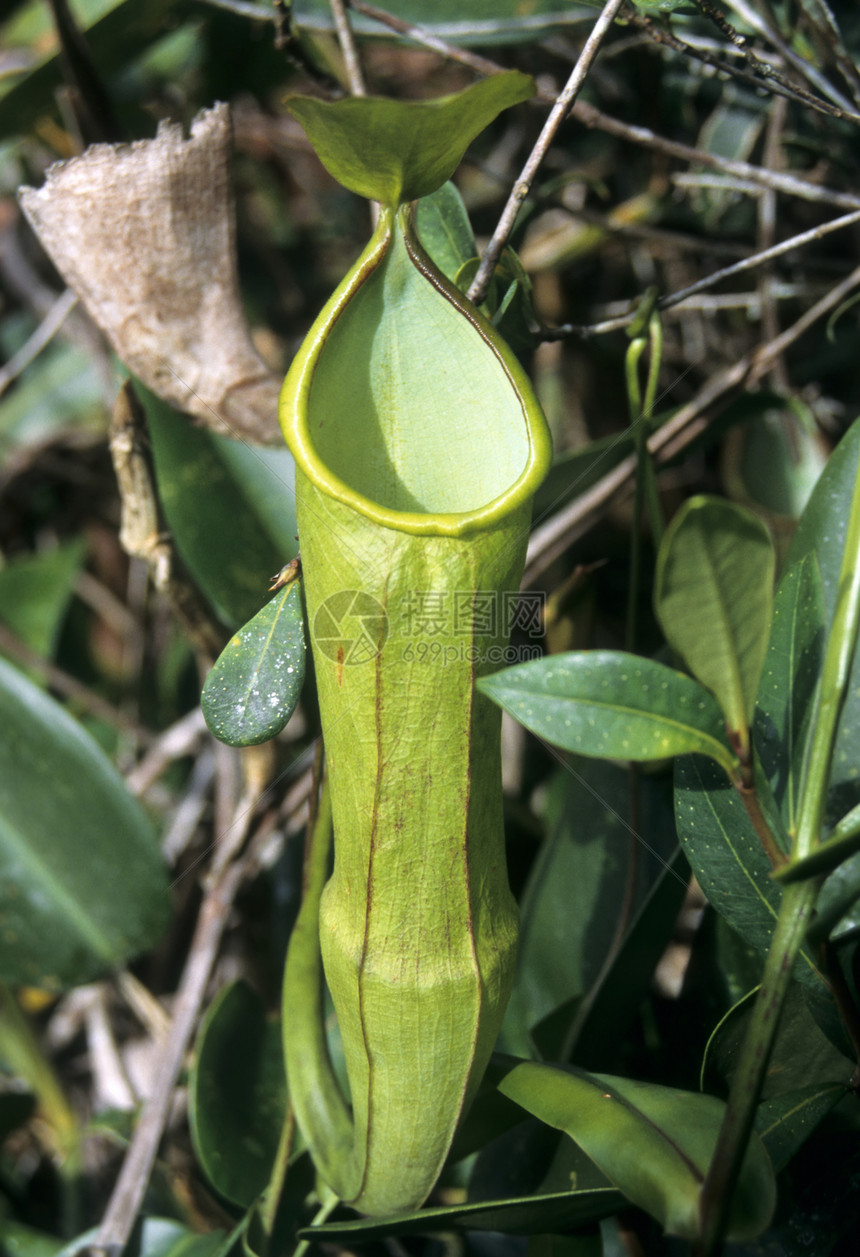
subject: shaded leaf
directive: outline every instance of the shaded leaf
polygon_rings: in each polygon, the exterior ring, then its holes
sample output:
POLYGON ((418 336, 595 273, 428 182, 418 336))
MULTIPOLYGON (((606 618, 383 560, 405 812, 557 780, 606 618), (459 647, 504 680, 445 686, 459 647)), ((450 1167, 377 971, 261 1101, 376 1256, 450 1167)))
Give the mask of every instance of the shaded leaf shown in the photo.
POLYGON ((576 1029, 576 1061, 587 1066, 613 1056, 652 981, 653 971, 670 938, 687 880, 674 867, 676 851, 669 776, 639 776, 634 788, 628 772, 607 762, 574 760, 565 764, 550 785, 545 816, 549 831, 521 899, 521 928, 517 975, 498 1049, 531 1057, 536 1046, 544 1059, 555 1059, 569 1050, 571 1033, 576 1029), (626 926, 624 939, 608 973, 603 968, 620 926, 626 926), (620 920, 621 904, 630 910, 627 921, 620 920), (590 992, 590 1007, 580 1009, 583 997, 590 992), (632 824, 631 807, 636 807, 636 825, 632 824), (599 977, 602 990, 591 991, 599 977))
POLYGON ((248 621, 259 609, 272 574, 297 553, 293 461, 288 451, 251 447, 194 427, 186 416, 180 415, 137 384, 136 391, 144 403, 153 449, 159 497, 179 553, 221 620, 230 627, 248 621))
POLYGON ((819 1124, 848 1092, 844 1083, 810 1084, 765 1101, 756 1110, 756 1129, 766 1148, 777 1173, 785 1167, 819 1124))
POLYGON ((221 991, 207 1012, 198 1032, 189 1090, 191 1128, 196 1154, 210 1182, 223 1197, 238 1205, 250 1207, 267 1186, 286 1115, 287 1098, 279 1022, 267 1019, 260 999, 245 982, 235 982, 221 991))
POLYGON ((694 751, 713 757, 731 776, 737 762, 725 738, 721 713, 715 702, 695 681, 655 661, 620 652, 597 650, 562 654, 521 664, 479 680, 478 687, 531 731, 562 748, 582 755, 637 761, 657 760, 694 751))
POLYGON ((742 732, 750 721, 769 635, 775 562, 773 546, 765 526, 749 511, 722 499, 699 496, 689 499, 678 512, 666 532, 659 550, 655 587, 655 610, 669 645, 683 657, 693 674, 716 695, 731 730, 742 732))
MULTIPOLYGON (((726 1107, 713 1097, 602 1075, 592 1075, 532 1062, 518 1062, 499 1084, 499 1090, 546 1123, 567 1133, 632 1202, 652 1214, 669 1233, 693 1239, 698 1235, 700 1193, 726 1107)), ((761 1141, 753 1136, 745 1156, 729 1222, 729 1238, 753 1238, 769 1223, 775 1205, 776 1193, 772 1168, 761 1141)))
POLYGON ((60 706, 10 666, 0 660, 0 896, 0 915, 4 940, 0 976, 10 982, 42 986, 55 991, 91 979, 155 944, 170 915, 166 872, 149 821, 97 744, 60 706))
POLYGON ((74 581, 86 554, 86 542, 80 540, 32 555, 19 557, 0 569, 0 618, 20 640, 43 657, 49 658, 53 656, 59 631, 71 597, 74 581))
MULTIPOLYGON (((823 1088, 833 1084, 847 1085, 853 1068, 851 1059, 832 1044, 816 1024, 804 990, 795 981, 789 987, 764 1080, 762 1101, 776 1100, 785 1094, 793 1094, 808 1086, 823 1088)), ((721 1093, 728 1090, 734 1075, 737 1060, 749 1023, 758 990, 758 986, 735 1004, 720 1021, 710 1036, 702 1062, 701 1085, 704 1090, 721 1093)))
POLYGON ((300 583, 294 580, 277 593, 252 620, 242 627, 227 645, 208 674, 201 697, 201 705, 209 730, 221 741, 232 746, 255 745, 273 738, 286 725, 298 702, 304 681, 306 653, 300 583))
POLYGON ((814 710, 814 700, 823 657, 824 639, 824 613, 821 580, 814 557, 808 556, 785 572, 774 600, 772 627, 759 688, 754 725, 756 746, 762 767, 770 783, 786 829, 791 833, 795 832, 803 774, 814 710))
POLYGON ((652 988, 655 970, 672 938, 689 880, 689 870, 683 853, 678 849, 666 863, 635 916, 625 937, 609 968, 601 971, 598 984, 589 994, 588 1002, 581 1007, 578 998, 556 1009, 532 1031, 532 1040, 544 1059, 566 1059, 574 1042, 576 1061, 585 1067, 619 1058, 623 1055, 628 1034, 643 1000, 652 988))
POLYGON ((530 98, 536 91, 533 79, 517 71, 509 71, 480 81, 458 93, 428 101, 401 101, 376 97, 353 97, 333 102, 298 95, 289 99, 287 108, 301 124, 324 166, 341 183, 356 194, 394 206, 429 195, 450 178, 471 142, 504 109, 530 98))

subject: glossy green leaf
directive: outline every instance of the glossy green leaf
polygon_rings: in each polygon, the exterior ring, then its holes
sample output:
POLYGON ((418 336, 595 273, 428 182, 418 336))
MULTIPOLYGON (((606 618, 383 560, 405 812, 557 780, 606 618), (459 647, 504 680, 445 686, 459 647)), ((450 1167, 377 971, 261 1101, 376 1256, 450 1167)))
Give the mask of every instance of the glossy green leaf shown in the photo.
POLYGON ((216 738, 231 746, 255 745, 271 739, 284 728, 299 701, 305 674, 306 647, 303 626, 300 581, 294 580, 277 593, 252 620, 239 630, 224 649, 208 675, 201 696, 201 705, 208 727, 216 738))
POLYGON ((617 1212, 624 1202, 623 1195, 612 1187, 577 1192, 571 1191, 443 1207, 433 1207, 380 1219, 371 1219, 337 1223, 327 1223, 299 1232, 302 1239, 366 1242, 391 1236, 445 1232, 489 1231, 515 1235, 528 1235, 567 1230, 586 1225, 617 1212))
POLYGON ((0 898, 0 924, 3 940, 0 979, 58 990, 90 980, 154 945, 165 926, 169 913, 166 872, 149 821, 99 747, 60 706, 10 666, 0 660, 0 898))
POLYGON ((578 754, 635 761, 657 760, 694 751, 714 758, 728 775, 734 773, 737 762, 725 737, 720 711, 713 699, 695 681, 655 661, 616 651, 597 650, 562 654, 521 664, 481 680, 478 687, 530 730, 555 745, 578 754))
POLYGON ((450 178, 470 144, 502 110, 533 97, 536 89, 532 79, 516 70, 483 79, 458 93, 430 101, 402 101, 372 97, 353 97, 334 102, 296 95, 288 100, 288 108, 301 124, 326 169, 347 188, 359 195, 394 206, 429 195, 450 178))
POLYGON ((468 215, 459 192, 451 181, 445 183, 433 193, 419 200, 415 208, 415 227, 419 240, 436 267, 453 283, 464 263, 478 253, 468 215))
POLYGON ((821 580, 815 560, 810 556, 788 569, 779 586, 774 602, 772 627, 759 688, 754 726, 755 742, 762 768, 770 783, 786 829, 793 834, 796 828, 799 800, 824 646, 824 613, 821 580))
POLYGON ((334 870, 324 891, 316 876, 290 944, 284 988, 285 1051, 295 1112, 321 1173, 342 1198, 364 1212, 385 1215, 421 1204, 439 1175, 464 1107, 477 1087, 497 1035, 511 986, 516 953, 516 912, 505 873, 500 763, 500 712, 474 692, 474 681, 509 638, 504 615, 476 616, 476 598, 500 608, 521 580, 533 491, 550 463, 549 433, 526 375, 497 333, 432 264, 415 237, 411 212, 383 210, 374 237, 323 311, 291 367, 281 397, 281 423, 296 460, 303 575, 329 776, 334 832, 334 870), (321 1012, 314 1000, 320 946, 344 1046, 353 1112, 335 1084, 319 1030, 321 1012), (427 625, 426 606, 444 609, 427 625))
POLYGON ((693 674, 716 695, 731 730, 742 733, 751 719, 769 635, 775 562, 773 546, 765 526, 749 511, 723 499, 699 496, 686 501, 669 526, 659 549, 655 587, 655 610, 669 645, 682 656, 693 674))
POLYGON ((38 553, 17 558, 0 569, 0 618, 22 642, 45 658, 53 657, 59 631, 71 597, 74 581, 86 554, 86 543, 81 540, 38 553))
POLYGON ((247 1208, 261 1195, 269 1180, 286 1114, 287 1096, 279 1025, 267 1019, 261 1000, 245 982, 237 982, 223 989, 209 1008, 198 1033, 189 1085, 191 1130, 196 1154, 213 1188, 233 1203, 247 1208))
POLYGON ((179 553, 221 620, 231 628, 245 623, 260 609, 272 574, 297 553, 293 462, 287 451, 254 447, 199 429, 137 383, 134 388, 144 404, 152 443, 159 497, 179 553))
MULTIPOLYGON (((799 523, 787 560, 789 568, 805 555, 814 554, 821 577, 827 624, 831 622, 835 603, 850 507, 860 456, 860 420, 857 420, 843 437, 831 456, 812 494, 799 523)), ((860 802, 860 776, 856 770, 860 753, 860 651, 856 651, 840 720, 833 760, 830 797, 828 801, 828 819, 832 824, 860 802)))
MULTIPOLYGON (((782 892, 771 876, 772 868, 745 808, 739 793, 711 763, 697 756, 679 758, 675 767, 675 809, 678 834, 690 864, 708 900, 746 941, 763 955, 767 952, 779 907, 782 892)), ((803 950, 795 972, 799 980, 817 994, 822 988, 822 978, 808 951, 803 950)))
MULTIPOLYGON (((724 1113, 724 1104, 712 1097, 609 1076, 572 1071, 533 1062, 516 1063, 500 1083, 499 1090, 545 1123, 564 1131, 589 1155, 630 1201, 652 1214, 669 1233, 694 1240, 699 1232, 699 1196, 724 1113)), ((732 1208, 728 1238, 752 1238, 763 1231, 772 1217, 776 1196, 773 1171, 762 1144, 755 1136, 750 1142, 732 1208)))

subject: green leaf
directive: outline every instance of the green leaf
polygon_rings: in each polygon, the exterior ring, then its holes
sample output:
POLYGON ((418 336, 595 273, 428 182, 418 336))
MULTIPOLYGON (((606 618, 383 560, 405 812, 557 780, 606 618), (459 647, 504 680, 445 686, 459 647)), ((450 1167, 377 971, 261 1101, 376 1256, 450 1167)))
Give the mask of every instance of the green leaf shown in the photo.
POLYGON ((222 989, 205 1016, 198 1033, 189 1085, 191 1132, 198 1160, 214 1188, 232 1203, 249 1208, 260 1195, 269 1181, 286 1115, 287 1098, 279 1022, 267 1020, 261 1000, 245 982, 236 982, 222 989))
MULTIPOLYGON (((860 456, 860 420, 857 420, 843 437, 831 456, 812 494, 799 523, 787 560, 789 568, 806 555, 814 554, 821 577, 828 628, 832 621, 850 508, 860 456)), ((831 821, 839 819, 860 801, 860 777, 857 772, 858 752, 860 745, 860 651, 855 651, 834 752, 828 808, 831 821)))
POLYGON ((694 751, 714 758, 730 776, 734 774, 738 763, 725 738, 721 714, 715 702, 695 681, 655 661, 622 652, 599 650, 562 654, 518 665, 480 680, 477 687, 538 736, 562 748, 582 755, 637 761, 653 761, 694 751))
POLYGON ((384 1237, 441 1232, 490 1231, 516 1235, 528 1235, 567 1230, 586 1225, 615 1213, 624 1205, 623 1196, 612 1187, 577 1192, 571 1191, 424 1209, 415 1212, 348 1222, 327 1223, 298 1232, 301 1239, 367 1242, 384 1237))
MULTIPOLYGON (((763 955, 767 952, 783 892, 771 876, 772 867, 750 820, 739 793, 712 764, 698 756, 680 757, 675 766, 675 809, 678 834, 690 864, 709 902, 747 942, 763 955)), ((796 970, 798 980, 818 995, 824 990, 823 979, 805 948, 801 953, 796 970)))
MULTIPOLYGON (((632 1202, 656 1217, 668 1233, 695 1240, 699 1227, 699 1196, 726 1107, 715 1098, 621 1078, 562 1069, 530 1061, 514 1064, 499 1085, 500 1091, 544 1122, 567 1133, 632 1202)), ((753 1137, 747 1152, 732 1207, 728 1234, 730 1239, 754 1238, 768 1225, 775 1205, 776 1193, 772 1168, 760 1139, 753 1137)))
POLYGON ((787 570, 781 581, 774 602, 772 628, 759 688, 754 726, 756 747, 761 763, 780 809, 785 828, 791 834, 795 833, 800 794, 824 646, 824 612, 821 579, 813 556, 808 556, 787 570))
POLYGON ((698 496, 687 501, 674 518, 665 535, 659 551, 655 587, 655 610, 669 645, 682 656, 693 674, 716 695, 731 730, 744 737, 752 712, 769 636, 775 563, 773 545, 765 526, 749 511, 722 499, 698 496))
POLYGON ((512 70, 480 81, 458 93, 429 101, 400 101, 375 97, 353 97, 334 102, 296 95, 288 101, 287 108, 301 124, 326 169, 346 187, 362 196, 395 206, 429 195, 450 178, 471 142, 504 109, 533 97, 536 89, 531 77, 512 70))
POLYGON ((135 382, 135 389, 144 404, 151 436, 159 496, 178 551, 196 581, 223 622, 232 627, 246 623, 259 609, 272 574, 297 553, 293 460, 287 451, 258 448, 201 430, 135 382))
POLYGON ((464 263, 478 253, 468 215, 459 192, 451 181, 445 183, 433 193, 419 200, 415 208, 415 222, 416 232, 423 247, 438 269, 453 283, 464 263))
POLYGON ((272 738, 286 725, 298 702, 304 681, 306 652, 299 580, 293 580, 273 597, 260 612, 235 635, 222 652, 206 679, 201 698, 201 705, 209 730, 221 741, 232 746, 256 745, 272 738))
POLYGON ((60 706, 4 661, 0 661, 0 903, 4 945, 0 954, 0 979, 58 990, 90 980, 154 945, 166 924, 170 909, 166 873, 150 823, 101 749, 60 706))
MULTIPOLYGON (((796 982, 792 982, 788 990, 763 1085, 762 1100, 769 1102, 808 1086, 822 1088, 837 1083, 845 1090, 852 1073, 852 1060, 831 1041, 815 1020, 815 1013, 809 1004, 806 991, 796 982)), ((703 1090, 720 1092, 728 1088, 734 1077, 740 1050, 747 1031, 758 990, 757 986, 731 1007, 714 1029, 706 1046, 701 1069, 701 1086, 703 1090)), ((849 1039, 843 1034, 845 1051, 853 1055, 849 1039)))
POLYGON ((61 624, 71 598, 74 581, 86 554, 86 542, 80 540, 38 553, 17 558, 0 569, 0 618, 22 642, 44 658, 53 657, 61 624))

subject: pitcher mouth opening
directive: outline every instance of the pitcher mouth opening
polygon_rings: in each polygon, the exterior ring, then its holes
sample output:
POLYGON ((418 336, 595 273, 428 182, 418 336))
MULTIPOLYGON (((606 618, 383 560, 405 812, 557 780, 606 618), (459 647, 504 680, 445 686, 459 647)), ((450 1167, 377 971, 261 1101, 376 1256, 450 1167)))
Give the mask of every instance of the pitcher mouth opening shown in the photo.
POLYGON ((527 377, 513 354, 491 326, 431 264, 414 235, 407 206, 396 214, 385 209, 368 247, 321 314, 290 369, 281 395, 280 414, 284 435, 300 467, 317 488, 382 525, 412 533, 457 536, 498 523, 530 498, 549 466, 551 451, 545 423, 527 377))

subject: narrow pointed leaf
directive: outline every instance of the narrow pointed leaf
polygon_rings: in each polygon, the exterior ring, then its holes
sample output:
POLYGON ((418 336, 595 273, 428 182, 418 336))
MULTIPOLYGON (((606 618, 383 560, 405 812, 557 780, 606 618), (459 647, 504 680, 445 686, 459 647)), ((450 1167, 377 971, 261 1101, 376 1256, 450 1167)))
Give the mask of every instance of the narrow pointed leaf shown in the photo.
POLYGON ((559 747, 582 755, 638 761, 658 760, 694 751, 711 757, 731 776, 738 764, 725 736, 721 712, 711 696, 693 680, 657 662, 622 652, 596 650, 563 654, 521 664, 480 680, 479 688, 534 733, 559 747))
POLYGON ((277 593, 256 616, 239 630, 224 649, 206 679, 201 698, 201 705, 208 727, 216 738, 231 746, 255 745, 271 739, 284 728, 298 703, 305 675, 306 650, 299 580, 294 580, 277 593))
POLYGON ((327 1223, 299 1232, 300 1238, 307 1240, 336 1240, 347 1244, 351 1240, 366 1242, 387 1237, 439 1232, 494 1231, 504 1234, 529 1235, 573 1229, 612 1215, 624 1205, 624 1196, 614 1188, 598 1188, 589 1190, 540 1194, 452 1206, 427 1208, 382 1219, 377 1218, 337 1223, 327 1223))
MULTIPOLYGON (((828 461, 804 511, 789 552, 786 566, 790 567, 805 555, 814 554, 821 577, 827 624, 831 622, 836 599, 847 526, 860 456, 860 418, 844 436, 828 461)), ((840 718, 831 777, 830 819, 837 819, 860 801, 860 778, 857 771, 858 756, 857 749, 860 744, 860 650, 855 652, 840 718)))
POLYGON ((757 699, 755 722, 755 740, 762 767, 770 783, 788 833, 795 833, 800 792, 815 704, 815 695, 823 657, 824 635, 824 611, 821 581, 814 556, 808 556, 788 570, 780 583, 774 602, 772 627, 757 699))
POLYGON ((772 542, 763 524, 750 511, 720 499, 700 496, 690 499, 676 515, 664 537, 658 558, 655 591, 655 610, 669 644, 679 653, 698 680, 716 695, 731 730, 745 731, 751 718, 769 634, 775 561, 772 542))
POLYGON ((374 97, 352 97, 334 103, 297 95, 289 100, 288 108, 301 124, 324 165, 339 182, 359 195, 394 206, 429 195, 451 177, 472 140, 504 109, 533 97, 536 88, 532 79, 517 71, 509 71, 480 81, 458 93, 430 101, 406 102, 374 97))
MULTIPOLYGON (((699 1227, 699 1196, 726 1107, 713 1097, 608 1076, 561 1069, 532 1061, 516 1063, 499 1084, 500 1091, 544 1122, 567 1133, 632 1202, 651 1213, 669 1233, 695 1240, 699 1227)), ((761 1233, 770 1221, 775 1203, 775 1182, 769 1159, 758 1137, 752 1137, 730 1214, 729 1239, 751 1238, 761 1233)))
POLYGON ((0 659, 0 918, 3 923, 0 980, 58 990, 90 980, 155 944, 170 915, 166 872, 150 823, 118 773, 91 737, 54 701, 11 666, 0 659))

